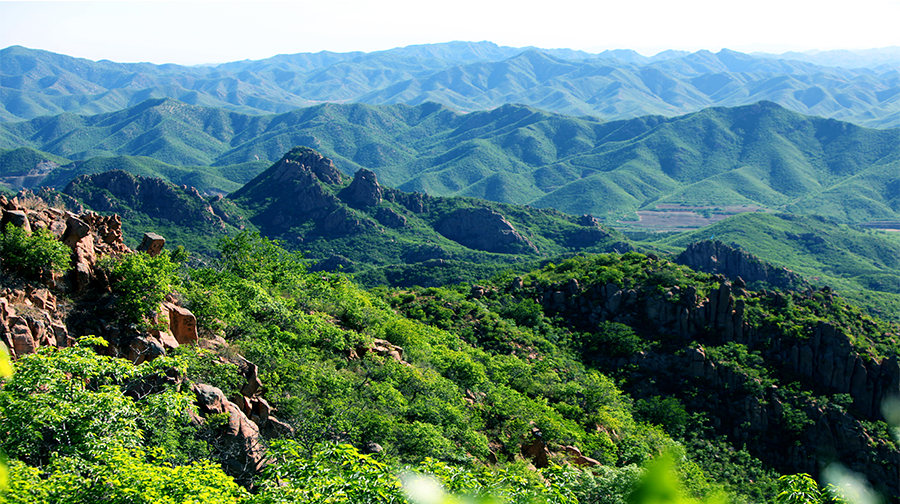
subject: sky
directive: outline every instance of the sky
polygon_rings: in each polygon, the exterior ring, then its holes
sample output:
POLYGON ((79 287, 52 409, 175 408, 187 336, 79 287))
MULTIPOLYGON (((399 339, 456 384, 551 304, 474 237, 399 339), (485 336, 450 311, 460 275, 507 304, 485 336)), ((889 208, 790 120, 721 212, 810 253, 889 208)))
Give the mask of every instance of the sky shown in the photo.
POLYGON ((323 51, 375 51, 410 45, 455 41, 488 41, 512 47, 566 48, 597 52, 607 49, 632 49, 649 56, 666 49, 719 51, 722 47, 743 52, 772 52, 877 48, 900 45, 900 0, 744 0, 577 0, 457 0, 436 2, 425 0, 301 0, 280 2, 76 1, 0 1, 0 48, 17 45, 95 60, 106 59, 119 62, 175 63, 189 65, 267 58, 279 54, 323 51))

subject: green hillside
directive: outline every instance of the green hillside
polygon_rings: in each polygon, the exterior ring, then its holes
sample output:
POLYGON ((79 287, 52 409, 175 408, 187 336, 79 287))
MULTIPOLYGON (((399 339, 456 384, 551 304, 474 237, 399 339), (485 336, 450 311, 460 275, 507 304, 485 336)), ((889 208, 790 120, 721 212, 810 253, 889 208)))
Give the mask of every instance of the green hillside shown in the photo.
POLYGON ((847 225, 820 216, 799 216, 788 214, 744 213, 701 229, 649 240, 642 242, 672 252, 678 252, 691 243, 712 238, 721 242, 735 245, 771 263, 785 267, 801 275, 814 285, 833 287, 847 297, 873 307, 874 313, 881 313, 883 317, 895 320, 900 312, 900 233, 861 228, 847 225))
POLYGON ((263 160, 224 166, 176 166, 145 156, 96 157, 75 161, 25 147, 15 149, 0 149, 0 184, 12 190, 46 187, 61 190, 73 179, 79 176, 117 170, 125 171, 134 175, 162 179, 177 185, 191 186, 206 194, 226 194, 237 190, 244 183, 268 166, 263 160))
POLYGON ((339 268, 364 276, 366 284, 439 285, 473 278, 478 270, 486 277, 513 265, 533 264, 544 258, 574 252, 629 250, 623 236, 590 219, 578 218, 550 209, 535 209, 466 198, 443 198, 404 192, 380 185, 373 175, 364 181, 363 170, 352 180, 342 174, 330 160, 307 148, 294 148, 270 168, 227 197, 202 197, 195 189, 178 187, 165 181, 114 171, 76 178, 61 191, 96 211, 119 213, 126 225, 126 242, 135 246, 146 231, 165 233, 171 243, 208 256, 216 244, 213 236, 224 232, 234 233, 238 228, 259 230, 264 236, 279 240, 330 270, 339 268))
MULTIPOLYGON (((203 269, 177 265, 171 255, 130 254, 101 263, 107 283, 80 290, 67 329, 70 336, 95 335, 60 349, 41 343, 35 355, 18 346, 12 376, 0 378, 0 427, 13 435, 0 437, 0 446, 9 458, 10 483, 0 496, 34 503, 119 501, 150 502, 167 497, 237 504, 317 502, 337 492, 348 502, 406 502, 401 471, 431 474, 453 494, 502 498, 515 503, 570 504, 580 502, 651 504, 640 497, 653 489, 691 504, 718 499, 738 504, 779 502, 775 495, 791 486, 779 474, 819 473, 820 464, 837 460, 861 474, 889 500, 898 492, 891 470, 900 455, 878 408, 887 391, 878 385, 896 376, 897 341, 885 336, 892 326, 869 317, 830 292, 778 293, 745 290, 722 279, 638 253, 583 256, 527 272, 519 278, 503 274, 477 285, 365 291, 340 274, 308 273, 303 259, 252 233, 243 233, 221 242, 221 260, 203 269), (129 356, 139 341, 154 342, 151 324, 159 303, 171 290, 197 317, 201 340, 182 344, 170 338, 158 354, 139 353, 140 366, 129 356), (862 371, 862 381, 844 377, 846 359, 862 371), (674 461, 663 470, 648 463, 671 457, 674 461), (812 358, 828 361, 831 366, 808 367, 812 358), (818 342, 806 357, 808 340, 818 342)), ((20 277, 4 259, 4 281, 28 282, 40 296, 41 284, 20 277)), ((60 317, 49 303, 27 313, 60 317)), ((26 311, 24 301, 4 301, 14 310, 26 311)))
MULTIPOLYGON (((212 165, 224 168, 223 176, 238 183, 250 179, 259 165, 243 165, 266 160, 273 162, 294 145, 307 145, 334 159, 346 174, 368 167, 385 183, 409 192, 417 191, 436 196, 475 196, 503 202, 553 208, 575 215, 590 213, 611 224, 640 210, 654 210, 659 205, 686 205, 710 209, 738 205, 829 216, 848 222, 899 219, 900 207, 896 189, 900 183, 900 132, 868 129, 847 123, 800 115, 768 102, 738 108, 715 108, 675 118, 653 116, 614 122, 564 116, 516 105, 506 105, 490 111, 461 114, 435 104, 384 106, 324 104, 275 116, 252 116, 192 106, 170 100, 150 100, 133 109, 95 116, 62 115, 0 125, 6 147, 24 146, 71 158, 145 155, 172 165, 212 165)), ((229 184, 204 182, 213 187, 229 184)))

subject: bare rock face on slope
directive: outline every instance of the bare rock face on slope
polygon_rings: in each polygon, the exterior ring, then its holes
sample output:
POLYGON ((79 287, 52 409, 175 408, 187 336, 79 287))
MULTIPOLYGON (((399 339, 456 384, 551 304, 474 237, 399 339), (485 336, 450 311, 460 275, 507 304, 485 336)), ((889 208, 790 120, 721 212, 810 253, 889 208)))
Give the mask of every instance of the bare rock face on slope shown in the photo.
MULTIPOLYGON (((251 220, 266 235, 279 235, 306 222, 312 221, 316 224, 319 233, 327 235, 341 235, 352 234, 375 228, 376 222, 354 212, 336 193, 345 182, 344 177, 331 160, 312 149, 296 146, 270 168, 252 180, 242 188, 228 197, 244 206, 257 208, 257 214, 251 220)), ((381 203, 382 192, 372 172, 358 174, 352 185, 340 191, 345 200, 357 208, 381 203)))
POLYGON ((347 195, 348 203, 355 206, 374 206, 382 203, 382 189, 378 183, 376 174, 370 170, 366 169, 360 169, 356 173, 352 182, 347 190, 347 195))
POLYGON ((225 224, 195 187, 177 186, 158 178, 136 176, 122 170, 114 170, 108 172, 80 176, 69 183, 63 191, 67 195, 80 199, 97 211, 122 213, 134 209, 145 213, 152 218, 162 218, 180 225, 195 225, 199 223, 212 226, 212 229, 225 229, 225 224))
POLYGON ((742 249, 730 246, 718 241, 705 240, 691 244, 676 258, 676 262, 702 272, 722 274, 731 279, 741 278, 747 282, 765 282, 774 287, 784 289, 790 289, 805 283, 800 276, 793 272, 784 268, 777 268, 760 260, 742 249))
MULTIPOLYGON (((210 385, 202 384, 196 384, 192 389, 195 394, 200 413, 206 416, 227 414, 227 423, 220 427, 220 437, 215 444, 215 448, 220 451, 225 463, 225 468, 228 473, 240 480, 247 479, 258 473, 265 463, 265 449, 262 442, 258 426, 247 417, 236 404, 228 400, 221 390, 210 385)), ((202 419, 199 423, 205 423, 202 419)))
POLYGON ((487 208, 465 208, 457 210, 442 220, 435 226, 435 230, 442 235, 467 247, 474 249, 498 253, 510 253, 537 252, 536 247, 526 238, 516 231, 510 222, 505 219, 502 215, 487 208))

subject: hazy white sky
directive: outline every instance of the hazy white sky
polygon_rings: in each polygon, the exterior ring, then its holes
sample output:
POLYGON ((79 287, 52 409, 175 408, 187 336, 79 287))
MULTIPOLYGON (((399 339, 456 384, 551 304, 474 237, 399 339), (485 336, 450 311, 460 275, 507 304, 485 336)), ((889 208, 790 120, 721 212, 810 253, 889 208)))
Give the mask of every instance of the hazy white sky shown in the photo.
POLYGON ((517 0, 455 0, 436 2, 425 0, 302 0, 281 2, 128 2, 124 1, 84 2, 0 1, 0 47, 19 45, 95 60, 106 59, 123 62, 198 64, 264 58, 279 54, 322 51, 373 51, 402 46, 458 40, 475 41, 489 40, 501 45, 581 49, 596 53, 605 49, 632 48, 648 56, 665 49, 717 51, 724 47, 744 52, 847 48, 856 49, 900 45, 900 0, 759 0, 736 2, 728 0, 517 0))

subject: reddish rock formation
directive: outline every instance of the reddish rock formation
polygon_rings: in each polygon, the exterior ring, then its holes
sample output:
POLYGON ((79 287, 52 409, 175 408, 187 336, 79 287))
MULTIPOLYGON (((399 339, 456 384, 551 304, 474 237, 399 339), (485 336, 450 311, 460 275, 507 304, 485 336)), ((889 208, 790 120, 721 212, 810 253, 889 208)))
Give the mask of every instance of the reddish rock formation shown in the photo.
MULTIPOLYGON (((211 440, 222 458, 227 472, 239 480, 246 483, 266 465, 265 450, 261 440, 259 429, 234 402, 228 401, 223 392, 219 389, 210 385, 200 384, 191 387, 196 397, 200 412, 205 416, 227 414, 227 423, 219 428, 220 432, 217 438, 211 440)), ((204 424, 203 420, 198 419, 198 423, 204 424)))

